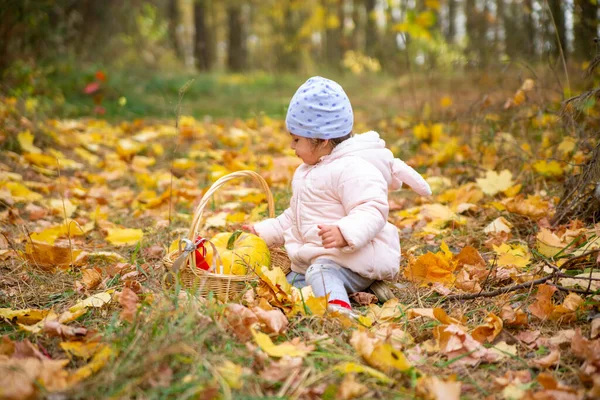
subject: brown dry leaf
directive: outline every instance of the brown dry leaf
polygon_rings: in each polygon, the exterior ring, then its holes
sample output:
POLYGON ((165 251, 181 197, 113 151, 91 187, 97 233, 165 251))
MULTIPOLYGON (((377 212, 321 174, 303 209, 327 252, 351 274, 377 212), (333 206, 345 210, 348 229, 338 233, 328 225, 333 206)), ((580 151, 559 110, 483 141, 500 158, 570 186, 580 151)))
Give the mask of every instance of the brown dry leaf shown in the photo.
POLYGON ((582 368, 582 372, 591 375, 594 373, 600 373, 600 339, 588 340, 581 335, 581 331, 577 329, 571 343, 571 350, 575 356, 584 360, 585 362, 582 368))
POLYGON ((590 339, 597 339, 600 334, 600 318, 596 318, 591 321, 591 328, 590 339))
POLYGON ((412 336, 407 332, 405 327, 402 325, 394 323, 385 323, 376 325, 371 331, 375 334, 377 338, 385 342, 392 344, 396 349, 401 350, 408 346, 413 344, 414 340, 412 336))
POLYGON ((230 328, 231 328, 240 341, 244 342, 250 340, 252 337, 251 327, 255 324, 259 322, 259 320, 255 313, 243 305, 237 304, 228 304, 226 311, 225 316, 230 328))
POLYGON ((46 358, 41 360, 36 358, 8 358, 2 355, 0 358, 0 397, 4 399, 24 399, 35 398, 39 392, 40 386, 50 392, 63 390, 69 387, 68 378, 68 373, 64 368, 69 362, 69 360, 50 360, 46 358))
POLYGON ((503 388, 509 385, 518 385, 530 382, 532 378, 530 370, 521 370, 515 371, 509 370, 501 377, 494 377, 494 383, 498 388, 503 388))
POLYGON ((72 327, 62 324, 56 320, 46 320, 44 326, 43 331, 51 336, 59 336, 63 338, 72 338, 85 336, 87 333, 87 328, 80 328, 72 327))
POLYGON ((580 400, 582 397, 576 389, 567 386, 559 382, 550 374, 546 372, 543 372, 538 375, 537 380, 539 384, 543 387, 543 390, 537 392, 531 397, 525 397, 528 399, 548 399, 571 400, 580 400))
POLYGON ((485 323, 476 327, 471 333, 474 339, 482 343, 486 342, 492 343, 494 340, 503 329, 503 325, 502 321, 499 317, 492 313, 490 313, 486 318, 485 323))
POLYGON ((348 400, 356 398, 362 396, 367 393, 369 389, 367 386, 356 381, 354 374, 347 374, 341 382, 337 392, 336 397, 343 400, 348 400))
POLYGON ((301 368, 303 363, 302 358, 298 357, 289 357, 285 356, 280 359, 276 361, 271 361, 270 363, 264 370, 260 372, 260 377, 270 382, 282 382, 290 376, 297 373, 301 368))
POLYGON ((509 326, 528 326, 528 315, 520 308, 514 310, 509 304, 505 304, 500 312, 500 316, 504 323, 509 326))
POLYGON ((532 361, 533 364, 541 368, 548 368, 555 365, 558 365, 560 361, 560 351, 557 349, 552 349, 550 353, 547 355, 541 358, 532 361))
POLYGON ((523 195, 518 195, 513 198, 507 199, 504 203, 508 211, 517 214, 528 217, 536 221, 548 216, 551 214, 550 209, 550 202, 543 200, 538 196, 528 196, 526 200, 523 195))
POLYGON ((531 331, 533 330, 530 330, 526 331, 521 331, 515 335, 516 338, 522 342, 528 345, 530 345, 536 342, 539 337, 540 337, 541 333, 539 330, 531 331))
POLYGON ((81 250, 73 249, 67 245, 51 245, 43 242, 33 241, 28 241, 25 246, 25 251, 23 254, 25 258, 33 267, 37 267, 45 271, 53 272, 58 268, 62 268, 69 267, 78 256, 81 250))
POLYGON ((265 332, 279 334, 284 333, 287 328, 289 323, 288 318, 284 315, 282 311, 278 309, 274 309, 266 311, 259 307, 254 307, 250 310, 255 314, 261 324, 262 323, 267 328, 265 332))
POLYGON ((87 268, 82 270, 82 282, 86 289, 91 290, 95 289, 102 281, 102 277, 101 270, 97 268, 87 268))
POLYGON ((452 364, 453 367, 475 365, 481 361, 494 362, 498 360, 499 356, 490 350, 484 347, 469 334, 465 330, 465 328, 459 325, 453 324, 451 325, 441 325, 434 327, 433 333, 439 347, 440 351, 450 359, 452 359, 463 356, 452 364))
POLYGON ((551 314, 554 309, 554 305, 552 300, 552 296, 557 289, 553 286, 543 284, 538 287, 538 290, 535 297, 536 301, 529 306, 529 311, 538 318, 544 320, 549 318, 551 314))
POLYGON ((573 320, 577 318, 576 313, 584 304, 584 300, 578 295, 574 293, 569 293, 561 305, 556 306, 552 312, 550 319, 553 320, 559 320, 559 319, 563 322, 573 320))
POLYGON ((435 376, 426 375, 418 379, 416 388, 417 392, 425 399, 432 400, 459 400, 462 387, 462 382, 451 380, 445 381, 435 376))
POLYGON ((137 312, 137 306, 139 302, 139 298, 135 292, 127 287, 124 287, 122 291, 119 296, 119 302, 123 309, 120 315, 120 319, 129 322, 133 322, 137 312))
POLYGON ((35 221, 44 218, 48 215, 48 210, 42 207, 36 205, 32 203, 30 203, 25 207, 25 211, 28 213, 28 217, 29 221, 35 221))
POLYGON ((370 305, 371 304, 376 304, 378 301, 378 297, 371 293, 361 292, 356 292, 349 295, 350 299, 362 306, 370 305))
POLYGON ((470 246, 465 246, 460 252, 460 253, 453 258, 456 263, 456 269, 462 268, 466 265, 468 265, 482 268, 486 268, 486 262, 480 254, 478 250, 470 246))

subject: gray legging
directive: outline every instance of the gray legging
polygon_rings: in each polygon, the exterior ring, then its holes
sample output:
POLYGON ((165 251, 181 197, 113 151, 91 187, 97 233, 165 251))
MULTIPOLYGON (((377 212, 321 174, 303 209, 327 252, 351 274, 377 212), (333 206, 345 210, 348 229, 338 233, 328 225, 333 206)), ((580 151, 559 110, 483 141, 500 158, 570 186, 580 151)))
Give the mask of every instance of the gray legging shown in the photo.
POLYGON ((287 281, 299 289, 308 285, 312 286, 313 292, 316 297, 322 297, 329 293, 329 301, 336 300, 340 300, 350 304, 348 293, 352 293, 364 290, 370 286, 373 281, 337 264, 329 259, 319 258, 312 264, 308 268, 305 275, 294 272, 287 273, 287 281))

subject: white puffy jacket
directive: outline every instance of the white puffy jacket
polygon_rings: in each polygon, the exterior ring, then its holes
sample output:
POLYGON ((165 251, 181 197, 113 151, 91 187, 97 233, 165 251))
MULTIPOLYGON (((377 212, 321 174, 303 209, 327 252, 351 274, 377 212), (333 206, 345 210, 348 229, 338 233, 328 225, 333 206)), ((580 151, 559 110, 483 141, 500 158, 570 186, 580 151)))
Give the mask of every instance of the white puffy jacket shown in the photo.
POLYGON ((400 246, 397 228, 387 221, 389 208, 388 199, 388 188, 399 189, 404 181, 421 195, 431 195, 428 183, 416 171, 394 156, 376 132, 371 131, 353 137, 336 146, 330 154, 325 156, 315 165, 302 164, 296 169, 292 183, 293 192, 290 206, 279 217, 265 220, 255 225, 256 232, 271 246, 284 244, 292 263, 292 270, 303 275, 312 262, 319 257, 327 258, 365 277, 377 280, 394 280, 399 273, 400 257, 400 246), (337 225, 349 245, 341 249, 325 249, 318 234, 318 225, 337 225))

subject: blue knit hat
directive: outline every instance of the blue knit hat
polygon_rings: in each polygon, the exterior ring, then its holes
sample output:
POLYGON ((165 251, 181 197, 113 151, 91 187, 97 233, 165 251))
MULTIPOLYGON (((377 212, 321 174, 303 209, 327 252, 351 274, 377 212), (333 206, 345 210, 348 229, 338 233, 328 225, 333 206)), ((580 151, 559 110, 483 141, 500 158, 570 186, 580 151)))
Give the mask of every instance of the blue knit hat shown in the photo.
POLYGON ((319 76, 308 79, 296 92, 292 98, 286 115, 286 125, 289 132, 298 136, 319 139, 331 139, 345 136, 352 132, 353 124, 353 113, 350 101, 343 89, 338 83, 319 76))

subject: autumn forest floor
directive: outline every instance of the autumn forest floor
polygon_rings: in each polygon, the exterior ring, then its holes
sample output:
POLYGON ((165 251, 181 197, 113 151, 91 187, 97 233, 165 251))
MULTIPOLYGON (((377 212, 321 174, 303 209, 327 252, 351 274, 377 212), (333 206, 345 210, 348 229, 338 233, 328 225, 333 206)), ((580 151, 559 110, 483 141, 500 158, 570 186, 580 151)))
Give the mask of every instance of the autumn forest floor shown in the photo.
MULTIPOLYGON (((400 280, 388 284, 397 298, 381 303, 370 294, 355 296, 358 321, 324 311, 323 302, 286 285, 280 270, 265 271, 263 281, 251 279, 225 303, 214 292, 203 296, 186 289, 192 270, 177 283, 164 275, 179 238, 186 237, 204 193, 216 179, 238 170, 255 170, 266 180, 273 194, 275 213, 283 211, 289 198, 289 180, 297 164, 282 119, 287 101, 305 77, 252 74, 197 77, 184 89, 188 77, 151 79, 139 91, 128 86, 126 75, 94 74, 82 78, 76 95, 60 99, 61 113, 53 114, 53 92, 24 91, 0 96, 0 331, 0 398, 29 398, 39 395, 54 398, 287 398, 291 399, 410 398, 445 399, 472 398, 506 399, 595 398, 600 397, 599 228, 592 214, 574 212, 555 222, 566 182, 587 170, 598 142, 600 108, 589 98, 564 111, 562 100, 592 87, 593 81, 579 81, 568 93, 553 74, 507 68, 500 72, 445 78, 433 75, 339 77, 354 104, 357 131, 378 130, 394 153, 422 173, 433 188, 433 196, 423 199, 407 188, 390 195, 390 221, 399 228, 403 253, 400 280)), ((223 185, 203 209, 199 233, 209 237, 267 216, 266 194, 251 180, 238 179, 223 185)))

